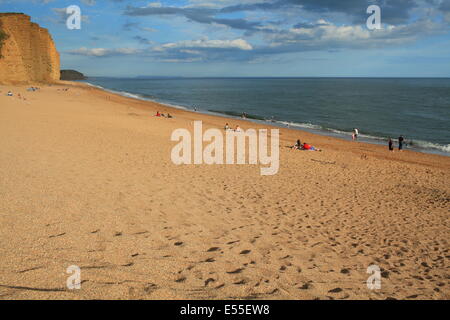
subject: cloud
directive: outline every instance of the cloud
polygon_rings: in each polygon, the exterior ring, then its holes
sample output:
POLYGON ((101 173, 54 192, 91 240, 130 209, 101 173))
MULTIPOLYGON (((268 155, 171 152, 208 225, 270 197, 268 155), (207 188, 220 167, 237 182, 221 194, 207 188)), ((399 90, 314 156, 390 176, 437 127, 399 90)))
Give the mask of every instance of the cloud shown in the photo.
POLYGON ((80 47, 82 48, 66 51, 66 53, 77 55, 95 57, 105 57, 121 55, 133 55, 141 52, 141 50, 140 49, 132 48, 117 48, 113 49, 99 48, 95 48, 89 49, 85 47, 80 47))
POLYGON ((124 14, 128 16, 148 16, 157 15, 161 16, 168 15, 174 15, 183 16, 191 21, 204 24, 216 24, 228 26, 235 29, 246 30, 257 30, 257 27, 263 26, 261 22, 254 22, 239 18, 229 19, 231 18, 220 18, 215 16, 221 12, 217 9, 203 8, 199 7, 193 8, 168 7, 158 6, 135 7, 131 6, 127 6, 124 14))
POLYGON ((253 46, 243 39, 223 40, 211 40, 204 38, 206 39, 189 40, 162 44, 158 46, 155 46, 145 53, 147 55, 158 61, 167 62, 183 62, 187 63, 196 62, 226 61, 245 60, 247 59, 243 57, 253 50, 253 46))
MULTIPOLYGON (((74 54, 99 57, 134 54, 157 61, 172 62, 191 62, 234 61, 261 62, 271 59, 282 59, 285 54, 312 51, 366 50, 405 45, 424 37, 448 32, 448 24, 442 21, 442 16, 450 22, 450 1, 433 0, 269 0, 190 0, 186 6, 168 6, 156 1, 150 2, 142 7, 127 5, 122 13, 127 18, 122 30, 131 31, 142 31, 138 34, 126 34, 133 40, 147 49, 135 49, 125 48, 113 49, 97 48, 93 49, 81 48, 68 52, 74 54), (196 35, 194 40, 172 41, 157 44, 148 38, 149 34, 144 32, 155 32, 153 28, 142 27, 145 20, 138 20, 134 18, 151 16, 183 17, 189 22, 207 25, 217 25, 229 27, 226 29, 214 28, 215 35, 214 40, 196 35), (380 4, 383 30, 367 30, 365 23, 368 16, 366 9, 372 3, 380 4), (220 39, 219 33, 226 39, 220 39)), ((212 28, 208 28, 208 36, 212 28)))
POLYGON ((169 49, 187 48, 194 49, 210 49, 243 50, 253 50, 252 46, 243 39, 227 40, 213 40, 202 39, 198 40, 194 40, 182 41, 174 43, 167 43, 153 49, 156 51, 163 51, 169 49))
POLYGON ((244 30, 248 36, 261 31, 272 32, 271 24, 274 24, 266 18, 262 20, 256 16, 252 19, 240 16, 231 18, 222 16, 229 14, 242 14, 250 12, 260 14, 265 13, 270 15, 276 13, 286 16, 291 15, 297 11, 299 15, 306 12, 319 17, 325 15, 337 15, 346 16, 349 24, 364 25, 368 16, 366 9, 373 3, 380 5, 382 14, 382 23, 392 25, 399 25, 409 22, 410 14, 413 9, 418 7, 418 1, 434 1, 432 0, 316 0, 271 0, 262 2, 248 1, 240 3, 233 0, 211 2, 210 1, 192 1, 193 4, 184 7, 170 6, 164 6, 158 2, 153 2, 143 7, 139 7, 128 5, 123 14, 127 16, 141 17, 146 16, 167 16, 174 15, 184 17, 189 21, 204 24, 213 24, 225 26, 237 30, 244 30))
POLYGON ((82 3, 89 6, 94 6, 96 4, 96 0, 81 0, 82 3))
POLYGON ((144 37, 137 35, 132 38, 142 44, 150 44, 150 45, 154 44, 154 42, 144 37))
POLYGON ((447 32, 442 29, 441 24, 425 20, 419 20, 414 23, 395 26, 389 26, 381 30, 371 31, 360 25, 348 26, 339 26, 331 23, 325 24, 321 23, 313 27, 294 27, 289 30, 268 36, 269 45, 256 49, 253 53, 256 55, 267 55, 294 52, 317 51, 348 49, 370 49, 401 45, 414 42, 421 36, 437 34, 447 32))

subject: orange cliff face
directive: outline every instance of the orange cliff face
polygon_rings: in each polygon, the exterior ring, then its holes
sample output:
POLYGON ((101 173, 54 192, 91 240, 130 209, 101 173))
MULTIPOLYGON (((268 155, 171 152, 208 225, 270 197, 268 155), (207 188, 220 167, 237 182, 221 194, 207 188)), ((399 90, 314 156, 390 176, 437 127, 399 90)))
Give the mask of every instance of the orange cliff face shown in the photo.
POLYGON ((30 22, 30 17, 26 15, 17 13, 0 13, 0 28, 7 36, 0 48, 0 83, 7 84, 13 84, 37 82, 54 82, 59 80, 60 76, 60 58, 53 41, 47 29, 41 28, 38 24, 30 22))

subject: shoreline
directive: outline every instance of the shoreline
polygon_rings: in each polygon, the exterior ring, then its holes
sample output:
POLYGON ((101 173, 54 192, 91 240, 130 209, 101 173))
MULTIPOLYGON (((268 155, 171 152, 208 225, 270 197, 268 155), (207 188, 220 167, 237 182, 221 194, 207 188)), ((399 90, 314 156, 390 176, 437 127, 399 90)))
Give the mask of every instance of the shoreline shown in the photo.
MULTIPOLYGON (((349 146, 355 146, 351 149, 356 152, 364 150, 377 151, 376 155, 382 158, 387 158, 407 162, 404 156, 400 157, 395 157, 395 155, 409 154, 422 155, 426 158, 429 156, 434 157, 443 158, 450 163, 450 156, 445 155, 438 153, 428 153, 409 149, 405 149, 400 153, 396 148, 394 152, 388 152, 387 145, 358 141, 345 140, 339 137, 311 132, 300 128, 289 128, 277 126, 266 121, 254 121, 250 119, 234 118, 218 114, 197 112, 181 106, 180 108, 148 99, 141 99, 123 95, 110 89, 100 88, 96 85, 80 82, 66 81, 61 84, 84 88, 90 88, 106 95, 112 95, 118 99, 124 99, 124 101, 132 101, 136 104, 143 103, 137 107, 149 108, 156 113, 158 107, 166 113, 168 109, 173 114, 180 113, 188 116, 187 118, 191 121, 198 118, 202 118, 203 116, 213 124, 222 129, 226 121, 238 124, 243 128, 248 127, 248 124, 254 124, 254 129, 263 128, 269 128, 280 129, 280 140, 289 145, 293 145, 299 136, 306 136, 308 141, 321 140, 323 139, 327 148, 330 147, 334 150, 333 141, 342 142, 349 146), (221 119, 223 123, 218 123, 221 119)), ((300 138, 302 142, 306 140, 300 138)))
MULTIPOLYGON (((344 141, 350 141, 351 134, 352 133, 330 128, 323 128, 314 124, 289 122, 284 120, 275 120, 252 118, 243 118, 238 116, 234 116, 225 112, 210 110, 199 110, 195 111, 191 108, 181 105, 174 105, 169 102, 155 100, 149 97, 145 97, 144 95, 125 91, 118 91, 110 89, 88 82, 87 80, 72 82, 75 83, 82 83, 108 93, 124 97, 158 104, 178 110, 190 111, 191 112, 215 116, 231 120, 241 120, 282 129, 290 129, 328 137, 337 138, 344 141)), ((438 155, 450 157, 450 152, 442 150, 445 147, 441 145, 434 147, 420 147, 414 146, 414 140, 411 141, 412 147, 404 146, 404 150, 407 150, 421 153, 438 155)), ((358 142, 367 143, 372 145, 387 146, 388 138, 377 136, 373 136, 364 134, 360 134, 358 142)), ((432 142, 419 140, 415 140, 429 145, 436 145, 432 142)))

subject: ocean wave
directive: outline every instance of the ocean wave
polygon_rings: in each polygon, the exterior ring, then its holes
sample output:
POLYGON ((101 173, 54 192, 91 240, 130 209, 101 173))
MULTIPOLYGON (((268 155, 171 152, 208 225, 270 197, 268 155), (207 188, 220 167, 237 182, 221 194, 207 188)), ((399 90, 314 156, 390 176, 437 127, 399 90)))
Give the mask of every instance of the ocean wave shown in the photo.
POLYGON ((97 85, 88 82, 84 82, 88 85, 102 90, 108 92, 126 97, 131 98, 142 100, 148 100, 145 96, 145 95, 138 94, 134 94, 126 91, 121 91, 105 88, 101 86, 97 85))
MULTIPOLYGON (((242 113, 240 112, 233 111, 215 110, 206 110, 209 112, 226 115, 238 118, 242 118, 242 113)), ((248 119, 264 121, 270 121, 270 120, 258 115, 252 114, 247 114, 246 112, 246 117, 244 118, 248 119)))
POLYGON ((414 147, 412 148, 425 149, 432 149, 437 150, 441 152, 450 153, 450 144, 444 144, 446 145, 420 140, 413 140, 408 142, 408 145, 414 147))
POLYGON ((310 129, 314 129, 319 130, 323 129, 323 127, 319 125, 311 124, 313 123, 300 123, 284 121, 275 121, 275 122, 291 127, 296 127, 310 129))

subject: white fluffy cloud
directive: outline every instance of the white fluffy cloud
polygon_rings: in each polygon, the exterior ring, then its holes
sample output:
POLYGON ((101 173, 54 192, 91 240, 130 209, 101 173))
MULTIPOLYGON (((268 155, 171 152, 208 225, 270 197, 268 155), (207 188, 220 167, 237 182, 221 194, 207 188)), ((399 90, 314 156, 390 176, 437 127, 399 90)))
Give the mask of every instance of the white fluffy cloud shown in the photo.
POLYGON ((139 53, 140 51, 139 49, 131 48, 117 48, 113 49, 101 48, 91 48, 91 49, 84 47, 80 47, 82 48, 67 51, 67 53, 78 55, 90 56, 99 57, 103 57, 117 55, 130 55, 139 53))
POLYGON ((209 49, 207 48, 214 49, 231 49, 248 51, 254 48, 246 41, 242 39, 228 40, 216 40, 200 39, 198 40, 190 40, 164 44, 153 49, 155 51, 163 51, 169 49, 194 48, 209 49))

